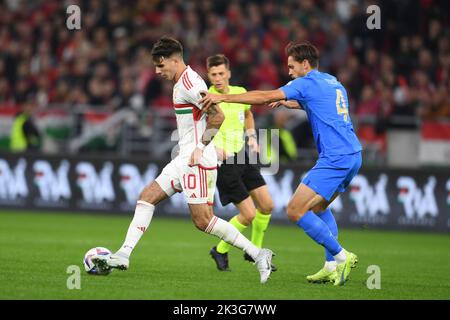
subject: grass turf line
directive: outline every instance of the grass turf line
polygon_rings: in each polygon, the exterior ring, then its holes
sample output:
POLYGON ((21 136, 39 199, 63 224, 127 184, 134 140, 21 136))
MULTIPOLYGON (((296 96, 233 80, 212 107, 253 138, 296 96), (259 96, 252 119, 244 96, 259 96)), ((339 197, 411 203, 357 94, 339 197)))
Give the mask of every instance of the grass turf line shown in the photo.
MULTIPOLYGON (((188 219, 169 219, 157 216, 133 253, 129 271, 116 270, 108 276, 91 276, 84 272, 82 261, 85 252, 92 247, 103 246, 114 251, 121 245, 132 217, 99 215, 13 212, 0 211, 0 258, 3 264, 0 274, 0 299, 224 299, 450 299, 450 256, 448 252, 450 241, 449 235, 365 230, 340 230, 339 238, 343 246, 357 254, 360 262, 350 275, 350 280, 342 287, 306 283, 305 276, 319 270, 323 265, 324 251, 295 226, 271 225, 266 232, 265 245, 277 253, 273 262, 279 269, 264 286, 259 283, 259 274, 254 266, 244 260, 240 251, 234 248, 230 253, 231 272, 218 272, 208 250, 219 242, 215 238, 198 231, 188 219), (69 265, 78 265, 81 269, 81 290, 68 290, 66 284, 69 275, 66 271, 69 265), (366 285, 369 274, 366 269, 371 265, 378 265, 381 270, 381 290, 369 290, 366 285)), ((245 234, 251 236, 248 229, 245 234)))

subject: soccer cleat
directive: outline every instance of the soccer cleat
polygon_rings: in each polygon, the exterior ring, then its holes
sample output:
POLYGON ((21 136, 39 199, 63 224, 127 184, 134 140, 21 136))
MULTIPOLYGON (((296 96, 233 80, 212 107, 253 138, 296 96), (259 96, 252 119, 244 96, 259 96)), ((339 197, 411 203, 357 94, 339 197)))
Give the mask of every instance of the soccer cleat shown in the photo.
POLYGON ((345 283, 348 279, 351 269, 356 266, 356 264, 358 261, 357 256, 351 252, 345 251, 346 255, 346 260, 342 263, 338 264, 336 268, 336 277, 334 283, 335 286, 339 285, 341 286, 345 284, 345 283))
POLYGON ((335 282, 336 274, 337 276, 336 270, 332 271, 327 270, 326 268, 323 268, 316 273, 312 275, 308 275, 306 278, 308 282, 313 283, 320 283, 335 282))
MULTIPOLYGON (((306 278, 308 282, 313 283, 326 283, 330 282, 334 283, 335 282, 336 274, 336 270, 330 271, 328 270, 324 267, 316 273, 312 275, 308 275, 306 278)), ((356 255, 355 258, 352 262, 351 268, 355 268, 358 261, 356 255)))
POLYGON ((267 282, 269 278, 272 271, 271 264, 272 256, 274 256, 274 253, 269 249, 262 248, 257 256, 254 263, 260 273, 260 282, 263 283, 267 282))
MULTIPOLYGON (((254 263, 255 262, 253 258, 249 255, 246 253, 244 253, 244 260, 254 263)), ((270 271, 274 272, 277 271, 277 267, 272 264, 271 265, 271 269, 273 269, 270 271)))
POLYGON ((112 268, 116 268, 120 270, 127 270, 129 267, 129 259, 126 257, 116 253, 117 254, 103 255, 96 255, 90 260, 101 270, 107 270, 112 268))
POLYGON ((228 253, 221 253, 217 252, 217 247, 213 247, 210 251, 210 254, 216 263, 217 269, 221 271, 230 271, 229 266, 228 257, 228 253))
POLYGON ((355 268, 357 263, 358 263, 358 257, 354 254, 353 253, 353 257, 351 261, 351 268, 355 268))

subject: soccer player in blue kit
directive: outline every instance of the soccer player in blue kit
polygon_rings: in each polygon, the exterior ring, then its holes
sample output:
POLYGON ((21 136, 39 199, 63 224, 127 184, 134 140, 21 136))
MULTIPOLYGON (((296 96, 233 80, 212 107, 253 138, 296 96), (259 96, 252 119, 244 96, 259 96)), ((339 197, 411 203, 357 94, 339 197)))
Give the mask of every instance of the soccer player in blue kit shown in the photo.
POLYGON ((344 249, 337 240, 338 230, 334 216, 328 207, 337 196, 346 190, 350 182, 360 169, 362 162, 361 152, 362 148, 355 134, 349 114, 347 92, 340 82, 332 75, 318 71, 319 51, 310 43, 289 44, 287 50, 289 75, 294 79, 284 86, 276 90, 260 91, 250 91, 240 94, 225 94, 217 95, 206 92, 204 98, 199 101, 206 108, 212 104, 224 102, 233 103, 242 103, 256 105, 269 103, 272 108, 283 106, 293 109, 304 109, 308 116, 319 157, 317 163, 306 175, 303 179, 287 205, 287 214, 289 219, 305 231, 307 235, 317 243, 325 247, 326 255, 326 261, 324 267, 317 273, 307 277, 307 281, 320 283, 331 282, 335 285, 343 285, 347 280, 351 270, 356 264, 358 260, 355 254, 344 249))

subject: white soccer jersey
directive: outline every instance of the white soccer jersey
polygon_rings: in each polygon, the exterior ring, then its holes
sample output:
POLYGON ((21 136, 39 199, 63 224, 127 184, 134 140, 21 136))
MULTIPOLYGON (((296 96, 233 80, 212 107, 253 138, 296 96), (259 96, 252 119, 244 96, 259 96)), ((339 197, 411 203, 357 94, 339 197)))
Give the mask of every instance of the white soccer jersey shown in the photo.
MULTIPOLYGON (((197 102, 201 99, 200 91, 207 91, 207 86, 203 79, 193 70, 188 65, 174 86, 173 91, 173 102, 176 116, 179 139, 180 157, 189 159, 191 155, 201 138, 206 128, 206 114, 201 112, 202 105, 197 102)), ((201 165, 208 168, 217 166, 217 156, 212 142, 204 150, 202 159, 200 161, 201 165)))
POLYGON ((201 112, 202 106, 198 102, 201 98, 200 91, 207 90, 206 84, 201 77, 188 66, 182 74, 174 86, 173 93, 173 102, 176 115, 179 138, 180 153, 168 164, 163 169, 161 173, 155 180, 168 196, 172 196, 176 192, 183 192, 183 193, 188 204, 213 204, 217 174, 217 155, 213 143, 209 143, 207 147, 203 150, 203 155, 199 162, 201 164, 192 167, 188 165, 191 155, 201 138, 206 128, 206 114, 201 112))

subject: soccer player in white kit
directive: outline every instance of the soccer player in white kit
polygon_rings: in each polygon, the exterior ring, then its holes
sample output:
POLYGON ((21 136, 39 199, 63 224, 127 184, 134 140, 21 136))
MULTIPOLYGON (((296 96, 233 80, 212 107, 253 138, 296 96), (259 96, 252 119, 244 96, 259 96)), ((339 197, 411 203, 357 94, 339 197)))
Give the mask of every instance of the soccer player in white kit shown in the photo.
POLYGON ((236 247, 241 249, 252 257, 260 274, 260 282, 265 283, 269 278, 271 271, 271 261, 273 253, 270 249, 260 249, 240 233, 232 224, 215 216, 212 207, 217 175, 217 157, 214 145, 210 143, 224 120, 224 114, 217 104, 212 105, 206 109, 198 102, 201 98, 200 91, 206 91, 207 87, 204 81, 197 73, 184 63, 182 44, 174 38, 162 37, 152 48, 152 58, 156 68, 156 73, 166 79, 174 82, 173 95, 174 108, 176 115, 179 138, 179 153, 170 163, 165 166, 160 175, 141 192, 135 211, 133 219, 129 227, 124 243, 116 253, 107 256, 97 255, 92 258, 93 263, 100 269, 115 268, 125 270, 129 268, 129 257, 143 234, 150 224, 155 207, 160 202, 178 192, 183 192, 191 213, 192 220, 197 228, 204 232, 218 237, 236 247))

